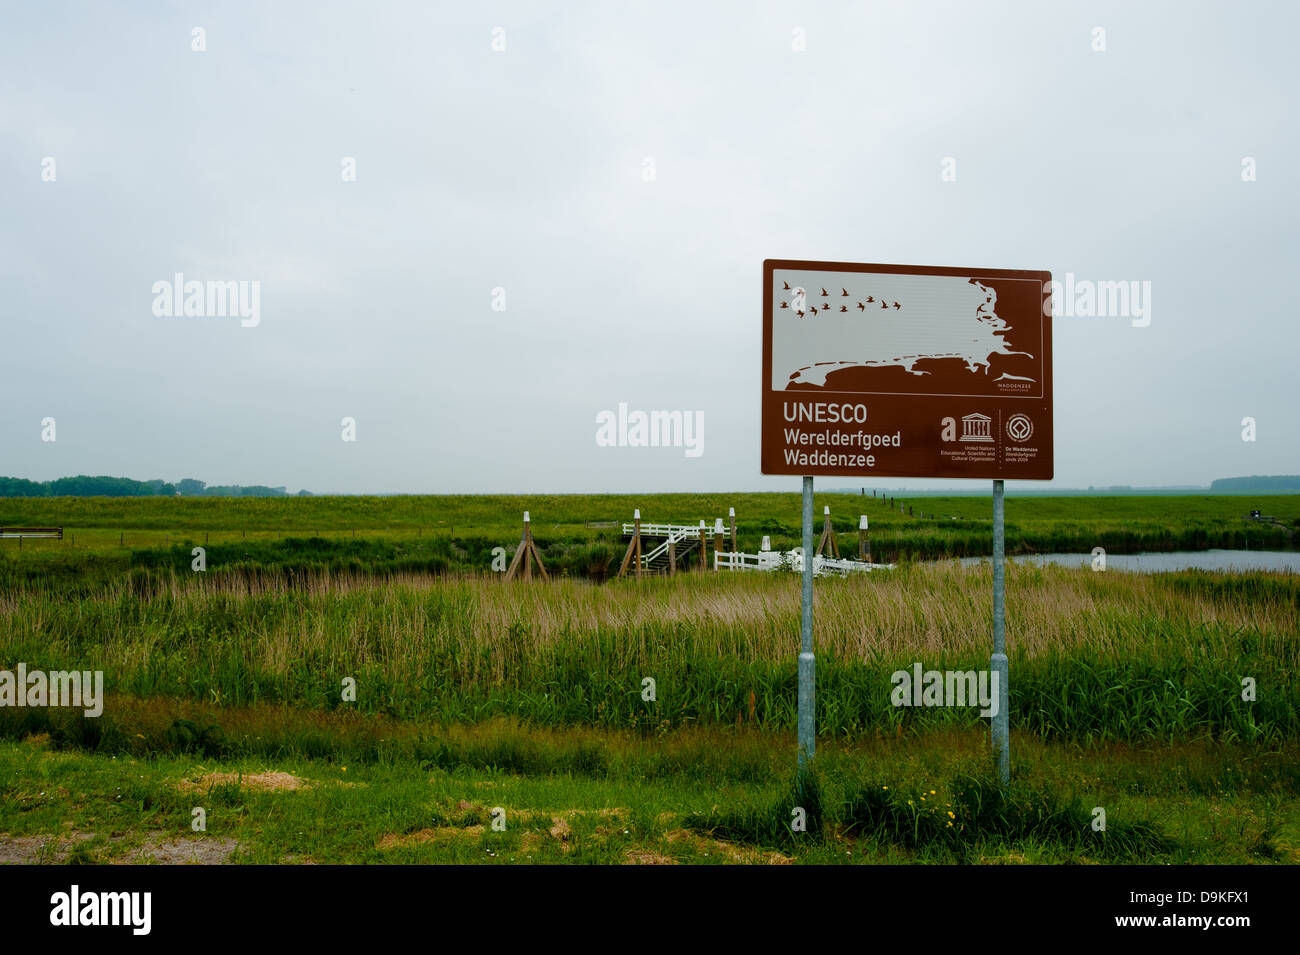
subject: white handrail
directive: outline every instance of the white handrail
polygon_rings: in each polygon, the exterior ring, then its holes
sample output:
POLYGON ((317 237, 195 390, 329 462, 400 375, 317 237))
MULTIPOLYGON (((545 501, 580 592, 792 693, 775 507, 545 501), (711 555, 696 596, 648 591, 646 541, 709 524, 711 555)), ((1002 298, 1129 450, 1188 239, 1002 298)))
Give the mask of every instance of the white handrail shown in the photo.
MULTIPOLYGON (((670 545, 679 543, 683 540, 690 539, 698 540, 702 532, 707 542, 717 536, 726 539, 729 535, 726 529, 706 526, 643 522, 640 526, 641 533, 646 536, 665 538, 662 543, 642 554, 642 566, 649 567, 653 561, 667 552, 670 545)), ((636 524, 624 523, 622 527, 624 536, 635 533, 636 524)))
MULTIPOLYGON (((702 529, 697 525, 658 524, 642 522, 641 527, 641 533, 646 536, 661 536, 678 535, 678 539, 689 536, 698 536, 702 529)), ((719 531, 716 527, 706 525, 703 529, 706 539, 718 536, 725 538, 729 536, 729 532, 725 527, 719 531)), ((630 535, 634 533, 635 525, 631 523, 623 523, 622 528, 623 535, 630 535)))
MULTIPOLYGON (((767 551, 754 554, 725 552, 714 556, 714 569, 745 570, 775 570, 786 562, 795 573, 803 570, 803 557, 800 549, 796 548, 784 553, 767 551)), ((813 571, 815 576, 835 575, 846 576, 851 573, 893 568, 894 564, 879 564, 855 560, 814 556, 813 571)))

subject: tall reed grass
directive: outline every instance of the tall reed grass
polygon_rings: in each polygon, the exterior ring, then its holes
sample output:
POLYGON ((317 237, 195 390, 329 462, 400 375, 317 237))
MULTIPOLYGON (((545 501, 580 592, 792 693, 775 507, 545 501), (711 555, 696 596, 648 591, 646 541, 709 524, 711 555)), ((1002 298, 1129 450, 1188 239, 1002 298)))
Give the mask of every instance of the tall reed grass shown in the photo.
MULTIPOLYGON (((225 705, 277 702, 455 722, 507 715, 542 724, 632 727, 647 732, 694 723, 793 726, 800 591, 793 575, 706 574, 595 585, 576 580, 507 584, 498 577, 399 574, 386 581, 341 571, 306 575, 287 589, 281 573, 250 571, 233 580, 161 571, 74 597, 22 586, 0 590, 0 668, 101 669, 112 692, 144 697, 171 696, 225 705), (342 681, 349 676, 357 682, 356 703, 342 701, 342 681), (645 677, 655 680, 656 700, 642 699, 645 677)), ((1300 582, 1294 575, 1255 573, 1226 579, 1198 573, 1146 575, 1015 565, 1008 567, 1007 608, 1012 726, 1070 740, 1220 737, 1248 740, 1293 739, 1300 728, 1300 696, 1295 678, 1300 651, 1300 582), (1257 700, 1242 701, 1242 677, 1257 681, 1257 700)), ((817 582, 818 732, 846 735, 978 722, 975 708, 894 708, 890 674, 920 661, 927 669, 982 669, 990 655, 990 568, 952 562, 817 582)))

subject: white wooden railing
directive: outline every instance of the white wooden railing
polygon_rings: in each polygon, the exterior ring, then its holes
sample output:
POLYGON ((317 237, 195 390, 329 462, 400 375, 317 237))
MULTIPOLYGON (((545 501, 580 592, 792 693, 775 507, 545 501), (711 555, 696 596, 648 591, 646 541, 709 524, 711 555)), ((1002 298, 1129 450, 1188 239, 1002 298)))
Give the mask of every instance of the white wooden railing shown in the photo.
MULTIPOLYGON (((714 569, 774 571, 786 563, 794 572, 803 572, 803 556, 800 547, 787 552, 762 551, 756 554, 738 553, 728 553, 714 554, 714 569)), ((813 560, 813 576, 837 575, 846 576, 851 573, 893 568, 894 564, 878 564, 857 560, 825 557, 816 555, 813 560)))
MULTIPOLYGON (((702 531, 707 542, 715 537, 727 538, 729 532, 724 528, 719 530, 706 524, 702 529, 699 525, 687 525, 642 523, 640 529, 643 536, 666 538, 662 542, 652 549, 642 554, 642 566, 650 567, 651 562, 667 552, 670 544, 674 545, 686 539, 698 540, 702 531)), ((623 523, 623 535, 632 535, 635 531, 635 524, 623 523)))

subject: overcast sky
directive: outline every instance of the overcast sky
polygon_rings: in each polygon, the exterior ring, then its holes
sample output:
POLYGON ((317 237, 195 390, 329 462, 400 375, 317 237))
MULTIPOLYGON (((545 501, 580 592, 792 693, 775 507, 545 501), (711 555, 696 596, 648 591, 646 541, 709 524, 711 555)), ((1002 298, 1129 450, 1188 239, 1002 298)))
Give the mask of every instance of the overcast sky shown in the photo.
MULTIPOLYGON (((1055 316, 1056 486, 1202 484, 1221 476, 1300 472, 1300 315, 1288 292, 1297 264, 1297 7, 1282 3, 530 3, 5 4, 0 37, 0 473, 42 480, 79 473, 285 486, 323 492, 519 492, 798 489, 798 478, 759 475, 759 402, 763 259, 777 258, 1047 270, 1060 279, 1151 282, 1150 318, 1055 316), (702 412, 704 449, 598 447, 597 416, 618 406, 702 412), (154 283, 184 279, 261 283, 257 325, 232 316, 156 316, 154 283), (1241 440, 1246 416, 1256 418, 1257 441, 1241 440), (44 418, 56 419, 56 441, 41 441, 44 418), (343 418, 355 418, 355 441, 343 441, 343 418)), ((821 481, 822 485, 923 486, 898 479, 821 481)))

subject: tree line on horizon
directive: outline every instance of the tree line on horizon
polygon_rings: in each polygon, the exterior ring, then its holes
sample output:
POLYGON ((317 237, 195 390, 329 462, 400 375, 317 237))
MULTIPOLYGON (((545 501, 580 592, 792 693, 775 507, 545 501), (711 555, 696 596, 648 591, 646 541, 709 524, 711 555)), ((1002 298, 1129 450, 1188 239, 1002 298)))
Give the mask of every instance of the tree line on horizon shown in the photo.
POLYGON ((1275 475, 1273 476, 1253 476, 1215 479, 1210 486, 1210 490, 1300 490, 1300 475, 1275 475))
MULTIPOLYGON (((98 496, 121 497, 166 496, 201 497, 280 497, 291 496, 285 487, 226 485, 209 486, 203 481, 187 478, 174 483, 158 479, 142 481, 121 477, 80 475, 45 481, 33 481, 16 477, 0 476, 0 497, 11 498, 17 497, 98 496)), ((292 496, 311 496, 311 492, 304 489, 292 496)))

